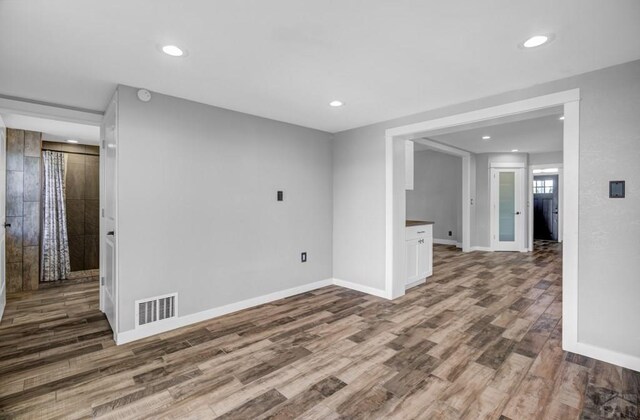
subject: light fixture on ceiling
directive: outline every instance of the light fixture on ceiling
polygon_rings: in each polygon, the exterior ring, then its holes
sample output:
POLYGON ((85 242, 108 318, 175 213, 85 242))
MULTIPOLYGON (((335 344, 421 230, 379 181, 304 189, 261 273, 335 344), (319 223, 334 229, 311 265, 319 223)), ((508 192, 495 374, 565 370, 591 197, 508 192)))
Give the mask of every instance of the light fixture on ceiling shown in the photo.
POLYGON ((491 139, 491 136, 487 135, 483 136, 482 137, 483 140, 487 140, 491 139))
POLYGON ((166 54, 173 57, 182 57, 185 53, 182 49, 174 45, 166 45, 162 47, 162 51, 166 54))
POLYGON ((329 106, 334 107, 340 107, 344 105, 344 103, 342 101, 338 100, 334 100, 329 103, 329 106))
POLYGON ((536 35, 532 36, 519 45, 525 49, 535 48, 541 46, 550 42, 554 38, 552 34, 548 34, 544 35, 540 34, 541 35, 536 35))
POLYGON ((71 139, 67 139, 69 140, 65 140, 69 143, 77 144, 78 142, 78 140, 71 139))
POLYGON ((565 119, 564 115, 560 117, 559 116, 559 120, 564 121, 565 119))
POLYGON ((518 149, 512 149, 511 152, 518 152, 518 149))

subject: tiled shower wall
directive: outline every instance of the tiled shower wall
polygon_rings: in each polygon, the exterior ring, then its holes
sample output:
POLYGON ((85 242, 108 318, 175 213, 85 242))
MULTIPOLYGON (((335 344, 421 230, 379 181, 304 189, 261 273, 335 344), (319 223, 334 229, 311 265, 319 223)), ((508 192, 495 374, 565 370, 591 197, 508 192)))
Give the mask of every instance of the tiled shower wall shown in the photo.
POLYGON ((6 222, 12 225, 6 229, 6 268, 7 292, 38 289, 39 280, 40 205, 41 133, 23 130, 7 129, 7 153, 6 162, 7 170, 6 185, 7 189, 6 200, 6 222))
POLYGON ((95 269, 99 268, 99 148, 95 146, 50 142, 44 141, 41 146, 45 149, 67 152, 67 165, 65 189, 66 195, 67 225, 72 272, 77 271, 95 269))

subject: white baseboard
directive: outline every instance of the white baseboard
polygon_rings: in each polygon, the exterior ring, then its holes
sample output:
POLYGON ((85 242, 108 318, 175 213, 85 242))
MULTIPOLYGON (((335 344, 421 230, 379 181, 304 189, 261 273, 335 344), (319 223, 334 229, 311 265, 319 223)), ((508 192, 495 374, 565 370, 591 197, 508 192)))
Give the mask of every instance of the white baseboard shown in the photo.
POLYGON ((473 251, 481 251, 488 252, 492 252, 494 251, 490 248, 492 247, 474 246, 472 246, 471 249, 473 251))
POLYGON ((347 288, 365 293, 387 299, 389 299, 385 290, 378 289, 339 279, 335 278, 333 280, 333 284, 338 286, 347 288))
POLYGON ((455 240, 449 239, 440 239, 434 238, 433 241, 434 244, 450 245, 454 245, 459 248, 462 248, 462 243, 455 240))
POLYGON ((118 345, 127 343, 189 325, 200 322, 245 309, 274 301, 334 284, 333 279, 327 279, 288 289, 249 299, 196 313, 169 319, 130 330, 114 334, 114 339, 118 345))
POLYGON ((6 304, 6 290, 4 286, 0 292, 0 321, 1 321, 3 316, 6 304))
POLYGON ((585 343, 576 342, 567 344, 563 343, 563 350, 589 357, 639 372, 640 372, 640 357, 633 356, 606 349, 585 343))

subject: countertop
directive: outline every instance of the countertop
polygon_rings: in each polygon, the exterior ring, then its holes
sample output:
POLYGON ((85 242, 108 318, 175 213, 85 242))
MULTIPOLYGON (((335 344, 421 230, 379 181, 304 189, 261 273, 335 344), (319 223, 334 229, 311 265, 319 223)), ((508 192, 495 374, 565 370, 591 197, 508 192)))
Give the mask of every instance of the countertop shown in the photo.
POLYGON ((435 222, 428 221, 408 220, 406 220, 406 227, 418 226, 423 225, 433 225, 434 223, 435 222))

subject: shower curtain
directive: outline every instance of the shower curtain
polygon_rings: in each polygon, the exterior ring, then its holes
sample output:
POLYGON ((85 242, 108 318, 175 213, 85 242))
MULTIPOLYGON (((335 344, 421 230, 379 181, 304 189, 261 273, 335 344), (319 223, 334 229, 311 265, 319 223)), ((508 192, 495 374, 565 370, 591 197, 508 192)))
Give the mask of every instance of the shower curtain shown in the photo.
POLYGON ((43 158, 44 168, 43 215, 42 270, 42 281, 53 281, 66 279, 70 271, 70 261, 68 241, 65 199, 65 155, 59 152, 43 151, 43 158))

